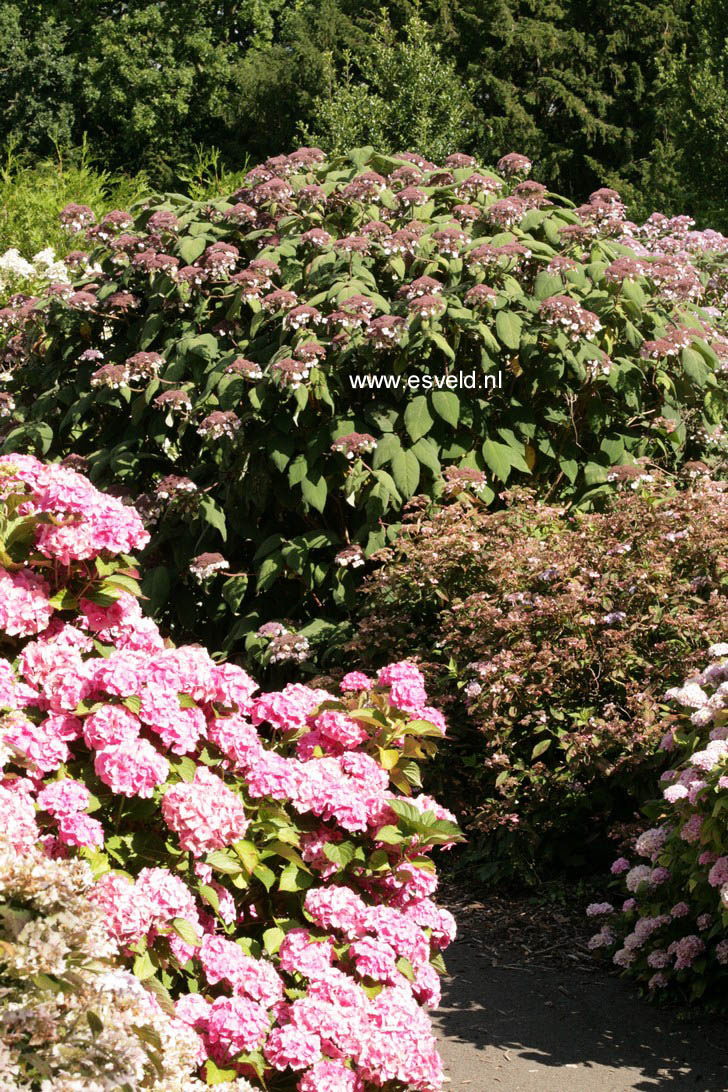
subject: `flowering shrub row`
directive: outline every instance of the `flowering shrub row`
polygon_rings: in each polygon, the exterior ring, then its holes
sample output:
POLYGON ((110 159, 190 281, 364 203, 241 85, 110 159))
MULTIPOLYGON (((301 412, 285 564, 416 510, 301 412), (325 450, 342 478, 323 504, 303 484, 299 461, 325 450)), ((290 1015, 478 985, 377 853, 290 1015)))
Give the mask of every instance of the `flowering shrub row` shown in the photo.
POLYGON ((302 148, 256 167, 229 200, 201 204, 174 195, 133 215, 115 210, 96 223, 89 207, 69 204, 62 216, 79 244, 68 260, 82 268, 90 249, 94 270, 37 298, 17 297, 0 315, 6 335, 6 450, 26 445, 45 454, 85 456, 94 480, 133 492, 154 532, 145 592, 177 633, 208 633, 214 647, 231 646, 269 620, 317 619, 275 654, 300 660, 309 640, 331 641, 330 621, 347 613, 362 564, 393 537, 401 506, 417 491, 439 495, 446 470, 472 470, 487 501, 515 474, 574 497, 608 491, 607 468, 646 455, 667 466, 703 450, 725 413, 721 376, 728 354, 721 327, 727 241, 715 232, 693 232, 689 218, 653 215, 643 226, 627 222, 618 193, 600 189, 579 209, 526 178, 531 163, 522 155, 505 155, 494 172, 457 153, 438 166, 413 153, 389 158, 365 149, 328 162, 318 149, 302 148), (216 579, 221 595, 201 595, 198 582, 216 579), (457 373, 472 376, 476 389, 457 390, 457 373), (184 594, 169 594, 179 572, 187 582, 184 594), (392 381, 378 387, 356 386, 365 378, 392 381))
POLYGON ((654 824, 637 838, 631 860, 621 856, 612 864, 612 872, 626 888, 616 909, 610 902, 592 904, 586 911, 602 925, 589 944, 593 949, 611 952, 613 961, 658 996, 681 1000, 701 999, 706 1005, 724 1007, 728 968, 728 841, 726 818, 728 800, 728 644, 720 642, 710 648, 712 659, 707 667, 667 693, 666 697, 683 709, 672 717, 661 746, 675 759, 673 768, 662 774, 662 798, 644 810, 654 824))
MULTIPOLYGON (((462 816, 471 836, 468 854, 484 879, 497 872, 529 878, 555 867, 597 867, 610 825, 631 821, 640 802, 648 798, 664 757, 658 750, 664 688, 681 680, 687 667, 700 664, 705 648, 722 637, 728 625, 728 586, 724 544, 728 533, 728 493, 697 465, 688 467, 679 488, 634 466, 614 469, 622 484, 604 513, 567 512, 516 490, 506 496, 507 508, 496 513, 462 499, 433 512, 414 504, 398 544, 382 555, 383 565, 365 584, 360 629, 352 648, 365 665, 382 663, 393 654, 416 654, 431 688, 448 713, 453 729, 441 757, 441 789, 462 816)), ((456 493, 468 485, 460 479, 451 486, 456 493)))
MULTIPOLYGON (((307 1092, 433 1091, 441 1087, 441 1068, 424 1008, 438 1003, 441 950, 454 935, 453 918, 431 900, 438 883, 429 852, 460 837, 452 817, 429 797, 411 792, 419 786, 418 760, 431 755, 445 723, 429 705, 419 670, 405 662, 387 666, 373 679, 355 672, 343 678, 341 696, 295 684, 264 694, 240 667, 214 661, 201 646, 172 647, 140 610, 131 551, 149 538, 134 510, 99 492, 76 471, 22 454, 0 458, 0 629, 3 657, 0 661, 0 804, 6 836, 16 854, 41 846, 51 860, 80 855, 91 865, 96 880, 88 899, 102 908, 112 939, 143 986, 192 1038, 196 1066, 209 1084, 244 1079, 255 1089, 307 1092)), ((42 988, 60 985, 61 966, 43 972, 42 988)))

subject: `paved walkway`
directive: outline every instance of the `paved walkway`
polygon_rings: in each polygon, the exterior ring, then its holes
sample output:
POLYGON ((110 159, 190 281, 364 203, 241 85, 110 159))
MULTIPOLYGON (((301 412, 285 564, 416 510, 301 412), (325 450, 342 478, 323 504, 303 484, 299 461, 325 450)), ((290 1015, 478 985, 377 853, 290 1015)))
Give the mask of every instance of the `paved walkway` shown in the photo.
POLYGON ((514 964, 493 966, 493 961, 470 944, 466 934, 446 952, 450 977, 444 982, 443 1005, 435 1020, 441 1040, 440 1047, 449 1081, 444 1087, 450 1092, 638 1092, 726 1092, 728 1087, 728 1025, 716 1021, 699 1027, 683 1024, 673 1015, 640 999, 631 984, 603 974, 514 964))

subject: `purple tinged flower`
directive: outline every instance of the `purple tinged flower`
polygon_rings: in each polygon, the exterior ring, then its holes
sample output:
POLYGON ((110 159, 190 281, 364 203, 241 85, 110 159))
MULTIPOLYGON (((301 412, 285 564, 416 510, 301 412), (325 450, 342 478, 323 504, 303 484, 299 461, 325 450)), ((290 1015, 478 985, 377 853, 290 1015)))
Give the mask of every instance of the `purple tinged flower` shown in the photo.
POLYGON ((189 565, 189 572, 201 583, 209 579, 217 573, 229 569, 229 563, 221 554, 214 552, 206 552, 195 557, 189 565))
POLYGON ((532 166, 532 161, 525 156, 517 153, 512 152, 505 155, 497 162, 497 169, 507 176, 511 176, 519 174, 527 174, 530 170, 532 166))

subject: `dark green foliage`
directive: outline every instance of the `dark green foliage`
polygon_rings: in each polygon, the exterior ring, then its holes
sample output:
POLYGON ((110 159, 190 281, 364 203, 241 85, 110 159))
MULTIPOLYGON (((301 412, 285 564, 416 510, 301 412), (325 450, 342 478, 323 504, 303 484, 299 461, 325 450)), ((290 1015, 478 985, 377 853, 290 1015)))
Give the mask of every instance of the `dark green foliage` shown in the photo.
POLYGON ((623 189, 636 220, 656 209, 699 216, 703 226, 728 227, 724 201, 726 88, 724 47, 728 26, 724 5, 715 0, 443 0, 395 0, 382 10, 379 0, 269 0, 242 4, 228 0, 130 0, 119 6, 100 0, 78 4, 69 0, 15 0, 0 9, 0 45, 5 61, 0 72, 0 140, 20 140, 34 155, 48 155, 55 145, 79 144, 86 135, 92 152, 110 170, 143 168, 165 186, 178 177, 193 144, 219 148, 233 169, 290 145, 301 131, 312 132, 329 152, 364 141, 395 152, 404 147, 437 156, 459 129, 458 147, 491 162, 514 148, 536 161, 536 176, 575 200, 603 183, 623 189))
POLYGON ((354 71, 352 58, 347 53, 342 76, 338 79, 334 59, 329 55, 326 76, 326 93, 315 100, 311 125, 304 129, 304 136, 336 154, 360 145, 370 144, 392 152, 415 149, 424 156, 441 162, 450 153, 471 145, 476 131, 476 111, 470 97, 474 87, 460 78, 452 61, 444 58, 431 29, 416 16, 405 25, 403 38, 397 39, 390 24, 383 20, 377 27, 369 48, 360 61, 360 71, 354 71))

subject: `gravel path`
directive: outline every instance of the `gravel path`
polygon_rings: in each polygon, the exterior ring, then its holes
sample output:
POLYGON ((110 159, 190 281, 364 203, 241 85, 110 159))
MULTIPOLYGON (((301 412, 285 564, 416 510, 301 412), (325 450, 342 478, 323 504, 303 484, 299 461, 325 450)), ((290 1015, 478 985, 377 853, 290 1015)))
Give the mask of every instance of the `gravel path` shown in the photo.
POLYGON ((448 979, 444 981, 443 1004, 435 1019, 450 1092, 643 1092, 656 1089, 672 1092, 726 1092, 728 1088, 728 1037, 725 1023, 683 1024, 673 1014, 641 1000, 631 985, 600 971, 534 966, 505 956, 497 963, 468 939, 468 929, 461 924, 462 938, 447 951, 448 979))

